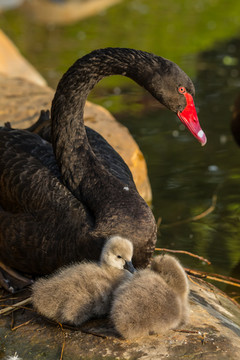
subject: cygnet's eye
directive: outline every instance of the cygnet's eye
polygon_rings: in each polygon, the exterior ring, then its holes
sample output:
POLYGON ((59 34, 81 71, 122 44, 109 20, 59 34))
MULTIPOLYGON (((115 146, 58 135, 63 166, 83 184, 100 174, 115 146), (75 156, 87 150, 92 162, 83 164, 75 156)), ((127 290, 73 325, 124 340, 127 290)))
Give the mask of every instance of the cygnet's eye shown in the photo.
POLYGON ((119 255, 117 255, 117 258, 121 259, 122 257, 119 255))

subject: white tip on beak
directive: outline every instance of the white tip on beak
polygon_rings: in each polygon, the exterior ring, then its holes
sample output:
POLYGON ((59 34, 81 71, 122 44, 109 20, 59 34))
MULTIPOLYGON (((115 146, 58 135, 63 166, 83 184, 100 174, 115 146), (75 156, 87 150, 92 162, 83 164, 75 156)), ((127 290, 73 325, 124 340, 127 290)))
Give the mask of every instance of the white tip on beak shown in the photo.
POLYGON ((197 136, 201 138, 205 135, 204 134, 203 130, 200 130, 197 135, 197 136))

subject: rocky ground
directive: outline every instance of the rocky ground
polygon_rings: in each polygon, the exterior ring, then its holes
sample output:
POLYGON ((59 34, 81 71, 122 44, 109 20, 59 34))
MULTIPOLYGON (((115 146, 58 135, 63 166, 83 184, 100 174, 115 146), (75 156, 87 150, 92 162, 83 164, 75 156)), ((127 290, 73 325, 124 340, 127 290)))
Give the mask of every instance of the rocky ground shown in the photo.
MULTIPOLYGON (((162 359, 175 360, 183 359, 206 360, 238 360, 240 352, 240 308, 215 287, 206 283, 202 280, 191 277, 189 281, 191 290, 190 299, 191 310, 189 323, 182 328, 175 330, 171 330, 160 336, 153 335, 129 341, 120 338, 110 323, 107 319, 100 319, 86 323, 82 328, 70 328, 51 322, 36 314, 30 304, 7 315, 0 315, 0 360, 17 353, 20 358, 29 360, 42 359, 54 360, 61 359, 61 352, 63 360, 82 359, 86 360, 109 359, 131 359, 158 360, 162 359)), ((23 293, 10 297, 3 291, 0 303, 2 308, 10 304, 21 300, 30 294, 23 293)))

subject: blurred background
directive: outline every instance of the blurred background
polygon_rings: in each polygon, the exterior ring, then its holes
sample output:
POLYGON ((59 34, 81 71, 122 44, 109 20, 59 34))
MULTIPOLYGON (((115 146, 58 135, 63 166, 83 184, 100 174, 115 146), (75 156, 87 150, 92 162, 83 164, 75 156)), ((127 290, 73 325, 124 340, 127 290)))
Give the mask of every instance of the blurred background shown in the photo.
MULTIPOLYGON (((195 102, 201 125, 208 138, 207 144, 203 149, 198 143, 182 126, 174 114, 162 107, 143 89, 130 80, 119 76, 103 79, 92 92, 89 99, 107 108, 122 124, 126 125, 139 145, 146 159, 153 194, 152 207, 156 220, 161 218, 158 243, 159 247, 190 251, 206 258, 212 262, 212 266, 186 255, 178 255, 186 267, 240 278, 240 149, 234 140, 230 128, 233 114, 238 121, 238 98, 240 94, 240 2, 235 0, 121 0, 31 0, 0 0, 0 27, 13 41, 22 53, 42 75, 50 86, 55 88, 61 76, 76 59, 97 48, 108 47, 129 47, 144 50, 170 59, 178 64, 192 79, 196 88, 195 102), (213 212, 204 217, 204 211, 211 207, 213 195, 217 197, 213 212), (188 221, 188 219, 200 215, 198 221, 188 221)), ((233 296, 239 299, 240 291, 228 285, 216 284, 233 296)))

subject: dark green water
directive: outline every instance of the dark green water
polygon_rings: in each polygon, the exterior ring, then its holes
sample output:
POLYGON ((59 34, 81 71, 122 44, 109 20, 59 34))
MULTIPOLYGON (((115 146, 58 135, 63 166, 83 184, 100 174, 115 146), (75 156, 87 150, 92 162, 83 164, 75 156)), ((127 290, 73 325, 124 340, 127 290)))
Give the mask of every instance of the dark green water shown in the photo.
MULTIPOLYGON (((185 255, 180 257, 184 265, 197 269, 236 277, 240 276, 240 150, 232 138, 229 127, 233 103, 240 93, 240 2, 232 0, 189 0, 158 2, 151 0, 128 0, 89 19, 67 26, 48 26, 36 24, 21 10, 13 10, 3 13, 0 18, 0 26, 13 40, 22 52, 44 76, 51 86, 55 87, 62 73, 80 56, 96 48, 111 46, 131 47, 149 51, 168 58, 176 62, 190 75, 196 86, 196 103, 200 122, 209 139, 207 144, 203 149, 198 143, 180 124, 174 114, 162 108, 142 89, 129 80, 119 77, 112 77, 101 82, 91 94, 91 100, 106 107, 124 124, 128 127, 144 153, 147 162, 153 194, 153 211, 156 218, 162 217, 162 224, 159 235, 159 246, 174 249, 187 250, 207 258, 213 263, 209 266, 185 255), (215 211, 195 222, 188 222, 175 227, 171 224, 200 214, 211 206, 212 197, 215 193, 217 197, 215 211)), ((236 288, 227 288, 223 286, 224 290, 237 292, 236 288)))

